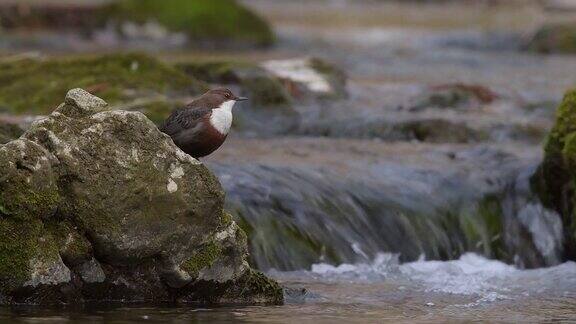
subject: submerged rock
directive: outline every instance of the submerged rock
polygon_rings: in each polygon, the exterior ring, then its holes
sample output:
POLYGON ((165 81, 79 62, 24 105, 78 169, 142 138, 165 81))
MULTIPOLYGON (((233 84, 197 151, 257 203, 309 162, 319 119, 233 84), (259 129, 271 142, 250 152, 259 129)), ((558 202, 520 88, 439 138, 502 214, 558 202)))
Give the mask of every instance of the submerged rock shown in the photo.
POLYGON ((549 135, 544 148, 544 158, 537 171, 532 178, 532 187, 546 207, 553 209, 561 215, 564 228, 565 257, 576 261, 576 222, 574 218, 574 204, 576 183, 574 175, 576 174, 576 90, 572 90, 566 94, 563 101, 558 109, 556 122, 549 135))
POLYGON ((251 269, 247 263, 246 235, 222 209, 224 194, 217 180, 204 165, 182 152, 140 112, 108 111, 105 101, 76 88, 67 94, 65 102, 46 118, 37 122, 20 138, 0 147, 0 300, 4 303, 50 304, 89 301, 132 301, 203 303, 282 303, 282 291, 278 284, 251 269))
POLYGON ((488 88, 480 85, 456 83, 454 84, 444 84, 431 87, 419 96, 415 98, 409 108, 410 111, 420 111, 429 108, 452 109, 467 109, 474 108, 492 103, 500 96, 488 88))

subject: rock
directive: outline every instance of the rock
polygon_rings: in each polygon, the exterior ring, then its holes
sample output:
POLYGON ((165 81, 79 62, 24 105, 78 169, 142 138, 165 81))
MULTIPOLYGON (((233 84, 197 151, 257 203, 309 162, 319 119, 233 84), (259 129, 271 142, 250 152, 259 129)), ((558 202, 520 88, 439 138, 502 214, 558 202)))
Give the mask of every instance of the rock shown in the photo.
POLYGON ((576 166, 576 89, 567 93, 558 109, 556 122, 549 135, 544 148, 544 159, 531 180, 533 192, 536 192, 544 206, 554 210, 562 216, 565 242, 565 257, 576 261, 576 234, 574 216, 575 183, 574 178, 576 166))
POLYGON ((317 58, 296 58, 298 59, 277 60, 273 60, 262 63, 262 67, 285 82, 285 85, 289 90, 292 96, 298 98, 306 95, 319 98, 343 98, 347 97, 346 86, 346 77, 344 72, 327 62, 317 58))
POLYGON ((253 270, 247 265, 247 244, 245 234, 223 210, 224 194, 217 180, 204 165, 181 151, 140 112, 108 111, 104 101, 80 89, 69 91, 63 104, 46 118, 38 121, 20 138, 0 147, 0 293, 6 303, 33 303, 37 304, 72 303, 87 301, 127 301, 209 303, 282 303, 282 290, 278 284, 253 270))
POLYGON ((529 51, 541 53, 555 53, 572 54, 576 53, 576 23, 572 22, 567 22, 565 23, 553 23, 545 24, 537 30, 525 45, 525 49, 529 51))
POLYGON ((490 104, 499 98, 499 95, 484 86, 471 84, 454 83, 456 84, 444 84, 431 87, 412 100, 414 102, 409 105, 409 111, 420 111, 428 108, 451 109, 468 109, 480 107, 480 106, 490 104))

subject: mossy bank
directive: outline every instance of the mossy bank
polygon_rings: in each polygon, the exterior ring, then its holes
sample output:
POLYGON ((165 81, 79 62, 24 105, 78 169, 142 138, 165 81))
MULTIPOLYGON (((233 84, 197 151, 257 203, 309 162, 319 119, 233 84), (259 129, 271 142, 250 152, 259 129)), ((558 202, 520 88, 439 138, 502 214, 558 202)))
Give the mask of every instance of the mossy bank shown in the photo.
POLYGON ((82 87, 92 93, 101 97, 112 105, 117 105, 132 102, 136 99, 170 96, 188 96, 197 95, 208 89, 205 84, 152 57, 141 54, 110 54, 108 55, 86 56, 40 60, 27 59, 15 62, 0 62, 0 109, 12 113, 45 114, 55 109, 61 100, 62 93, 76 86, 82 87))

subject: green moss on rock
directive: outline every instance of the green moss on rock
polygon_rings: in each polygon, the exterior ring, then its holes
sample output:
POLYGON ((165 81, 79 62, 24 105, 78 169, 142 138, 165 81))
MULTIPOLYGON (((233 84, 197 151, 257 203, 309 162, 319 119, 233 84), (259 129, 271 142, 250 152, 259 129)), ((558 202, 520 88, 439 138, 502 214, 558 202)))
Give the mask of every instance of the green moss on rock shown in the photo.
POLYGON ((193 277, 197 277, 200 270, 211 266, 219 258, 222 253, 222 247, 218 244, 214 242, 210 242, 204 246, 195 254, 181 265, 181 268, 187 272, 193 277))
POLYGON ((31 267, 30 260, 36 256, 40 248, 38 240, 43 230, 42 224, 39 220, 29 221, 16 220, 14 219, 0 218, 0 291, 7 292, 20 286, 26 281, 30 279, 31 267))
POLYGON ((52 234, 53 235, 60 254, 65 264, 69 266, 75 266, 91 259, 93 251, 91 244, 86 238, 86 237, 77 230, 74 225, 65 220, 63 221, 55 221, 49 222, 45 225, 52 234))
POLYGON ((25 140, 17 140, 0 147, 0 207, 0 214, 23 220, 30 220, 48 217, 55 211, 60 199, 52 169, 49 161, 49 156, 38 144, 25 140))
POLYGON ((69 88, 82 87, 113 104, 125 102, 144 96, 159 94, 199 94, 206 89, 205 85, 188 76, 174 68, 151 57, 139 54, 111 54, 97 56, 51 59, 45 61, 31 60, 0 63, 0 106, 5 107, 16 113, 33 113, 42 114, 52 111, 61 102, 62 94, 67 92, 69 88))
POLYGON ((557 110, 557 117, 556 122, 549 135, 545 147, 545 151, 546 155, 553 155, 560 154, 563 149, 565 144, 566 136, 576 131, 576 90, 572 90, 567 93, 557 110))
POLYGON ((234 285, 229 286, 221 298, 221 302, 232 302, 240 300, 253 303, 258 303, 281 304, 283 301, 283 291, 281 286, 275 281, 270 279, 260 272, 249 268, 240 278, 235 281, 234 285))
POLYGON ((576 89, 567 93, 558 109, 556 122, 549 134, 544 149, 544 159, 531 180, 532 188, 546 207, 556 210, 562 217, 565 231, 566 255, 572 259, 576 259, 576 215, 574 209, 576 181, 576 89))
POLYGON ((240 43, 241 42, 264 46, 272 44, 274 40, 274 35, 269 25, 261 18, 250 10, 234 0, 167 0, 163 1, 149 0, 118 0, 107 7, 103 12, 105 18, 120 21, 126 21, 138 23, 145 23, 149 21, 155 21, 175 32, 184 32, 193 42, 200 43, 208 42, 212 44, 223 45, 232 42, 240 43))
POLYGON ((7 299, 0 301, 4 304, 8 299, 14 303, 27 303, 36 304, 40 302, 55 304, 59 302, 55 299, 62 296, 61 285, 69 283, 71 279, 69 271, 62 262, 58 252, 58 246, 52 234, 44 226, 41 220, 37 219, 31 220, 24 220, 9 218, 0 218, 0 295, 7 299))
POLYGON ((478 214, 480 215, 483 225, 484 230, 481 236, 481 240, 480 242, 483 250, 483 254, 499 260, 507 260, 512 261, 512 258, 505 252, 502 234, 504 231, 504 218, 502 207, 502 202, 497 195, 485 197, 480 203, 478 207, 478 214))

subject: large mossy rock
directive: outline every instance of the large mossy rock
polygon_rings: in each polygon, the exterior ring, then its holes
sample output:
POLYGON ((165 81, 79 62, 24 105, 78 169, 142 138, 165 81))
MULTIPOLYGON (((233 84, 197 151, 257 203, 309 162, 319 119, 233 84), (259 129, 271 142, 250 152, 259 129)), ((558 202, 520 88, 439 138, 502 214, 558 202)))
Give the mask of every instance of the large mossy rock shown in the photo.
POLYGON ((526 43, 526 48, 531 51, 542 53, 553 53, 572 54, 576 54, 576 22, 571 22, 567 23, 558 23, 548 24, 543 26, 535 32, 531 39, 526 43))
POLYGON ((108 111, 105 101, 79 89, 69 91, 64 103, 48 117, 35 123, 21 138, 0 146, 0 302, 5 304, 18 303, 50 304, 89 301, 131 301, 209 303, 282 303, 282 291, 278 284, 253 270, 247 265, 247 246, 245 234, 223 210, 224 194, 217 179, 204 165, 182 152, 140 112, 108 111))
POLYGON ((572 260, 576 260, 576 217, 574 207, 576 196, 576 90, 572 90, 566 94, 562 103, 558 109, 556 122, 548 137, 544 150, 544 159, 538 170, 532 178, 532 188, 538 195, 545 206, 557 211, 563 218, 566 257, 572 260))

